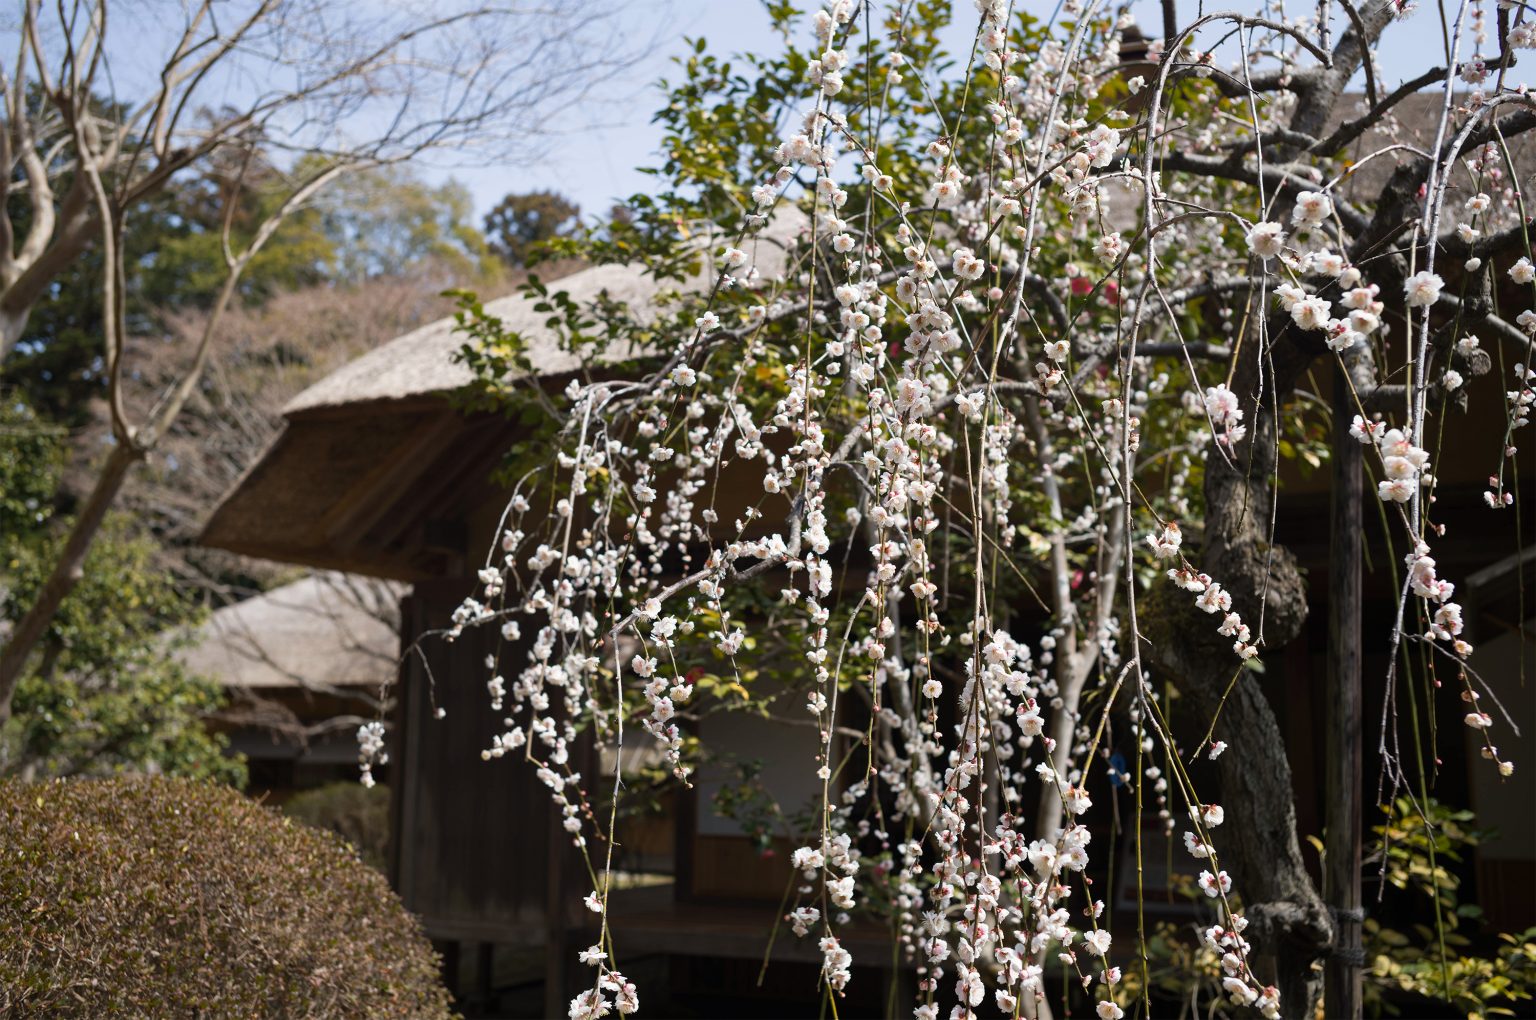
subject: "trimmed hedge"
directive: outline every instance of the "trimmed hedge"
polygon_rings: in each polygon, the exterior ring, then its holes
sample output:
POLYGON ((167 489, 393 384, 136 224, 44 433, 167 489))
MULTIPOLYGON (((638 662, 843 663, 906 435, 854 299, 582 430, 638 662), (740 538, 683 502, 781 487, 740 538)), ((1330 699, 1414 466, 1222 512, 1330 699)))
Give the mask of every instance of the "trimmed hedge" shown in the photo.
POLYGON ((66 1017, 451 1017, 436 954, 382 876, 334 836, 299 824, 222 786, 168 778, 116 778, 0 783, 0 1015, 66 1017))

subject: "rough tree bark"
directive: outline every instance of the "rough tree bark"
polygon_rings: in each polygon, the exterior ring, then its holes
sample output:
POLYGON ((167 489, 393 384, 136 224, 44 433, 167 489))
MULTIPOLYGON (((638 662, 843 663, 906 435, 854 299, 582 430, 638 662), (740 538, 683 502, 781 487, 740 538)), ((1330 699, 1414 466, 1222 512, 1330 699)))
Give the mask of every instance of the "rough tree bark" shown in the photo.
MULTIPOLYGON (((1230 640, 1218 634, 1211 618, 1194 607, 1190 594, 1167 584, 1155 585, 1144 603, 1142 628, 1158 664, 1167 671, 1202 727, 1215 719, 1215 736, 1235 749, 1215 761, 1224 811, 1220 862, 1244 894, 1256 972, 1279 989, 1287 1016, 1310 1016, 1322 988, 1315 965, 1332 943, 1333 931, 1325 904, 1305 868, 1298 842, 1291 773, 1284 738, 1255 674, 1245 671, 1237 676, 1230 640)), ((1207 462, 1204 492, 1206 504, 1201 568, 1231 593, 1235 611, 1253 622, 1267 649, 1280 649, 1300 634, 1308 613, 1306 588, 1293 553, 1271 543, 1272 476, 1276 465, 1276 393, 1287 393, 1315 354, 1307 337, 1279 327, 1261 344, 1256 336, 1247 336, 1235 355, 1232 389, 1243 397, 1251 417, 1249 434, 1233 451, 1230 462, 1214 452, 1207 462)))

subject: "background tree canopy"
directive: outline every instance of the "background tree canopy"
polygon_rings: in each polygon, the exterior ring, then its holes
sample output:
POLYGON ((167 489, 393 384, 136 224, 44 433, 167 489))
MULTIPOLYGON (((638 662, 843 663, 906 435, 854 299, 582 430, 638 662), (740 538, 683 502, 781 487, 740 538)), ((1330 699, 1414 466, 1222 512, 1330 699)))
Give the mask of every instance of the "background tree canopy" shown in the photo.
POLYGON ((491 251, 511 266, 520 267, 528 265, 542 242, 575 234, 581 225, 579 207, 554 191, 537 191, 524 194, 508 194, 485 217, 484 228, 491 251))

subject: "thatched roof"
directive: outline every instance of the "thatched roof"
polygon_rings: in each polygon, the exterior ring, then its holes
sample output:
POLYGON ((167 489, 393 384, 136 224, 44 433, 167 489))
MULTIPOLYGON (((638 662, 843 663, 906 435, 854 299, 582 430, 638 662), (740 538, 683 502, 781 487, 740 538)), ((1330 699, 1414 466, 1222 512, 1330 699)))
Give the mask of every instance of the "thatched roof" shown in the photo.
POLYGON ((398 603, 406 588, 400 584, 323 572, 215 611, 193 636, 192 644, 176 652, 176 659, 190 671, 213 678, 226 687, 259 690, 297 687, 320 692, 360 686, 379 686, 395 679, 399 652, 398 603))
MULTIPOLYGON (((1434 149, 1444 105, 1444 92, 1430 90, 1407 97, 1349 147, 1345 155, 1356 163, 1338 187, 1344 196, 1359 201, 1372 201, 1379 195, 1398 166, 1434 149)), ((1527 132, 1510 140, 1510 151, 1523 189, 1536 171, 1536 141, 1527 132)), ((1462 200, 1474 192, 1474 181, 1463 163, 1471 153, 1463 152, 1451 176, 1449 207, 1460 210, 1462 200)), ((1356 119, 1368 110, 1367 96, 1350 92, 1341 98, 1332 126, 1356 119)), ((1451 136, 1467 118, 1453 108, 1450 126, 1451 136)), ((1458 104, 1466 97, 1457 97, 1458 104)))
MULTIPOLYGON (((408 333, 354 360, 295 397, 284 410, 286 428, 214 510, 200 538, 202 544, 258 557, 412 581, 461 569, 465 545, 454 524, 488 495, 488 474, 508 444, 510 424, 498 416, 459 414, 446 398, 472 381, 471 372, 453 358, 466 340, 449 317, 408 333)), ((557 280, 549 290, 566 292, 580 306, 602 297, 625 302, 642 317, 665 290, 703 288, 718 278, 713 256, 724 246, 720 237, 700 236, 701 271, 683 284, 659 281, 634 266, 595 266, 557 280)), ((524 339, 536 375, 556 381, 581 367, 577 358, 563 349, 536 301, 519 293, 487 302, 485 309, 524 339)), ((769 280, 782 271, 787 243, 800 231, 806 219, 796 211, 778 217, 747 247, 759 272, 769 280)), ((608 354, 615 361, 631 353, 620 350, 608 354)))
MULTIPOLYGON (((472 373, 453 358, 466 341, 448 317, 406 334, 350 362, 295 397, 283 411, 289 417, 316 410, 383 400, 398 400, 453 391, 471 383, 472 373)), ((584 306, 601 297, 626 303, 643 318, 657 295, 680 285, 657 280, 635 265, 598 265, 551 282, 550 291, 565 291, 576 304, 584 306)), ((520 335, 529 345, 528 355, 539 375, 559 376, 579 369, 580 359, 560 347, 556 334, 546 325, 550 313, 536 310, 537 302, 515 293, 486 303, 485 312, 500 319, 507 329, 520 335)), ((780 215, 752 242, 754 262, 760 273, 771 278, 784 264, 783 247, 805 221, 797 212, 780 215)), ((699 247, 704 263, 702 271, 681 285, 684 290, 705 287, 719 276, 713 259, 721 244, 701 240, 699 247)), ((628 352, 618 351, 609 357, 621 358, 628 352)))
MULTIPOLYGON (((283 410, 287 417, 321 409, 385 400, 398 400, 453 391, 472 383, 472 372, 453 358, 467 340, 447 317, 399 337, 350 362, 295 397, 283 410)), ((510 330, 523 336, 529 342, 529 356, 541 374, 560 375, 580 368, 579 358, 560 348, 552 331, 544 325, 549 313, 534 311, 534 303, 515 293, 486 303, 487 314, 500 318, 510 330)), ((588 268, 551 284, 551 289, 565 291, 580 305, 605 295, 642 311, 663 287, 636 267, 609 265, 588 268)))

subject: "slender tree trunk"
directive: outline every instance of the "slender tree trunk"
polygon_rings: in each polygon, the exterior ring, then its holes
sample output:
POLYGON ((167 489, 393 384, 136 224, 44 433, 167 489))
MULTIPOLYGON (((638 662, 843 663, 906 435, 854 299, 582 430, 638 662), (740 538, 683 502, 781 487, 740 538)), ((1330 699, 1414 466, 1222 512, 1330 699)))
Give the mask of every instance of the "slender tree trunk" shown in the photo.
MULTIPOLYGON (((206 368, 219 325, 237 289, 244 270, 292 211, 348 167, 334 166, 321 171, 291 193, 275 213, 262 222, 246 249, 237 256, 229 250, 234 195, 226 206, 223 240, 227 271, 222 288, 207 317, 191 365, 155 408, 147 422, 136 428, 128 424, 120 403, 119 372, 126 337, 117 278, 111 267, 122 268, 121 217, 114 214, 105 186, 96 172, 90 174, 98 205, 97 222, 103 224, 101 252, 108 271, 104 274, 102 304, 105 311, 104 342, 109 365, 113 431, 116 442, 48 578, 0 655, 0 726, 10 719, 12 698, 29 657, 49 627, 61 605, 83 575, 84 561, 107 513, 123 485, 128 469, 155 447, 170 428, 193 393, 206 368)), ((0 296, 0 308, 17 295, 16 287, 0 296)), ((27 273, 35 273, 45 261, 40 259, 27 273)))
POLYGON ((90 205, 85 199, 86 188, 72 188, 64 201, 52 243, 30 262, 23 261, 0 291, 0 370, 4 366, 23 335, 35 304, 88 247, 98 225, 90 205))
POLYGON ((86 556, 132 465, 141 458, 141 452, 130 444, 119 441, 103 464, 94 486, 72 527, 52 570, 24 617, 20 620, 0 654, 0 726, 10 719, 13 695, 30 656, 46 633, 60 606, 82 577, 86 556))
POLYGON ((1333 483, 1331 525, 1328 673, 1328 731, 1325 780, 1327 791, 1324 892, 1335 927, 1335 943, 1325 968, 1325 1016, 1345 1020, 1362 1016, 1361 982, 1363 964, 1361 890, 1362 797, 1361 610, 1362 588, 1362 446, 1348 434, 1353 412, 1348 379, 1336 370, 1333 409, 1333 483))
POLYGON ((30 307, 18 313, 12 313, 0 306, 0 365, 3 365, 10 353, 15 347, 23 334, 30 315, 30 307))

